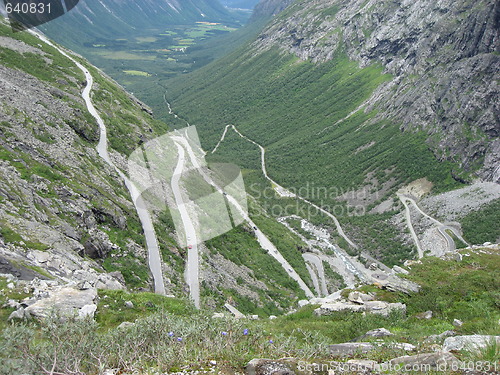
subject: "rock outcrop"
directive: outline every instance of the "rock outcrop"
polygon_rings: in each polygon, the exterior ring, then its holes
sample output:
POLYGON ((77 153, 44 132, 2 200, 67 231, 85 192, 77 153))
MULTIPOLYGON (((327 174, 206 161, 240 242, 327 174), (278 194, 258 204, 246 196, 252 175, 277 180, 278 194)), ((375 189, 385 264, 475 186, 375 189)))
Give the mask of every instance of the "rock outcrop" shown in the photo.
POLYGON ((463 350, 474 351, 478 351, 487 348, 489 345, 499 347, 500 345, 500 336, 480 335, 470 335, 466 336, 458 336, 450 337, 446 338, 443 344, 443 351, 459 351, 463 350))
POLYGON ((62 287, 62 288, 51 291, 48 297, 40 299, 34 303, 28 306, 25 310, 26 313, 36 318, 43 318, 52 313, 56 313, 61 315, 72 316, 77 315, 81 317, 89 316, 93 317, 97 307, 95 303, 97 296, 97 289, 92 289, 80 290, 69 287, 62 287))
POLYGON ((269 359, 252 359, 247 365, 244 372, 248 375, 278 375, 276 374, 285 375, 295 375, 291 365, 283 360, 278 361, 269 359))
POLYGON ((345 50, 350 59, 356 61, 362 66, 382 64, 386 72, 394 77, 390 83, 376 91, 366 104, 366 108, 377 108, 379 116, 401 124, 401 128, 409 131, 424 130, 428 135, 428 142, 439 160, 460 160, 462 167, 489 181, 500 182, 500 124, 498 116, 500 109, 497 98, 499 93, 498 82, 491 78, 498 74, 500 67, 500 35, 498 23, 500 4, 492 0, 448 0, 437 3, 422 0, 410 1, 371 0, 367 1, 329 0, 309 1, 301 0, 293 3, 287 10, 287 17, 278 17, 263 31, 253 46, 260 51, 276 47, 296 55, 301 59, 317 63, 332 59, 338 49, 345 50))
POLYGON ((325 300, 320 307, 314 310, 314 313, 319 316, 328 315, 334 312, 348 311, 349 312, 365 312, 387 316, 394 311, 398 311, 404 314, 406 311, 406 306, 401 303, 391 303, 383 301, 364 301, 360 302, 342 301, 331 301, 325 300))

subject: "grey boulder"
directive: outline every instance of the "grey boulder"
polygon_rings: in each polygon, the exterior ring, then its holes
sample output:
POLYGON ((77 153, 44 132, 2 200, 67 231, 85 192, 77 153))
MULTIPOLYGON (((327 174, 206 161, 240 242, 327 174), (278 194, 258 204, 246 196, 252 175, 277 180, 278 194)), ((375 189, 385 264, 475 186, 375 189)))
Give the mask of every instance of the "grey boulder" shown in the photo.
POLYGON ((460 336, 450 337, 446 338, 443 344, 443 350, 448 352, 451 351, 458 351, 463 350, 476 351, 481 350, 486 348, 490 345, 500 346, 500 336, 478 335, 469 335, 467 336, 460 336))
POLYGON ((293 370, 291 365, 281 360, 279 361, 268 359, 252 359, 247 365, 245 369, 245 374, 248 375, 294 375, 295 373, 293 370))
POLYGON ((37 318, 47 317, 52 310, 62 315, 74 315, 85 316, 91 314, 93 314, 91 310, 95 311, 94 307, 89 305, 95 305, 94 302, 97 297, 97 289, 93 288, 84 290, 80 290, 69 287, 62 287, 57 290, 51 291, 49 297, 41 299, 26 308, 26 312, 37 318))

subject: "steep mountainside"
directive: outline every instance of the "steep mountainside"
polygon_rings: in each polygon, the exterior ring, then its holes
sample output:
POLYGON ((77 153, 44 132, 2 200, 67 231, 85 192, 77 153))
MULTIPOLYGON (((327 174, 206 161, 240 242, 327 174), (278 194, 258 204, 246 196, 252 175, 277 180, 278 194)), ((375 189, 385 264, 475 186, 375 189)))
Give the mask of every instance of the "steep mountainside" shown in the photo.
MULTIPOLYGON (((97 124, 86 108, 81 95, 85 82, 84 74, 68 59, 27 32, 12 34, 7 25, 1 22, 0 29, 0 258, 2 265, 1 273, 13 273, 23 278, 27 277, 58 278, 62 280, 88 281, 93 285, 99 280, 114 280, 104 274, 102 267, 109 271, 122 271, 125 280, 120 276, 107 286, 117 285, 117 280, 132 287, 146 287, 149 283, 149 274, 146 264, 145 245, 138 216, 120 177, 97 154, 95 147, 100 137, 97 124)), ((98 103, 98 109, 109 115, 105 119, 114 125, 109 132, 112 157, 119 163, 147 137, 152 137, 167 126, 153 120, 147 107, 129 95, 94 68, 89 67, 96 78, 94 97, 98 103)))
MULTIPOLYGON (((311 64, 311 70, 325 67, 336 58, 344 54, 361 68, 380 66, 389 81, 379 88, 372 97, 364 101, 365 113, 375 109, 379 114, 373 121, 384 119, 410 131, 423 130, 427 133, 427 141, 438 159, 454 161, 462 168, 490 181, 500 181, 499 159, 500 155, 498 94, 499 47, 499 3, 494 1, 452 1, 436 4, 425 1, 406 1, 394 3, 390 1, 297 1, 279 16, 261 33, 245 56, 254 56, 252 63, 260 62, 270 51, 279 50, 283 60, 288 56, 296 56, 299 60, 289 67, 311 64)), ((263 1, 258 7, 275 7, 275 1, 263 1)), ((334 109, 337 102, 331 101, 334 109)))
MULTIPOLYGON (((27 32, 13 33, 3 18, 0 23, 0 274, 11 274, 19 280, 30 280, 36 277, 49 280, 50 285, 71 283, 83 288, 124 288, 148 290, 152 288, 144 230, 123 179, 98 154, 96 147, 102 136, 81 95, 87 84, 84 74, 75 64, 56 49, 27 32)), ((203 306, 220 307, 229 299, 244 313, 276 314, 288 308, 294 300, 303 296, 303 292, 276 260, 260 247, 251 227, 243 224, 228 235, 221 236, 200 247, 200 281, 203 306)), ((151 110, 86 61, 74 55, 94 77, 90 96, 107 129, 108 147, 111 159, 120 170, 127 174, 127 156, 143 143, 164 134, 168 130, 165 124, 153 119, 151 110)), ((176 244, 174 227, 170 212, 160 206, 150 208, 162 261, 161 265, 166 292, 186 299, 187 291, 184 276, 186 249, 176 244)), ((281 238, 280 251, 297 251, 300 241, 281 228, 275 231, 281 238)), ((304 264, 285 255, 306 280, 308 275, 304 264)), ((43 290, 38 298, 48 295, 43 290)), ((33 281, 37 288, 44 288, 33 281)))
MULTIPOLYGON (((415 198, 427 193, 437 193, 459 188, 479 178, 494 182, 492 189, 498 192, 500 174, 498 78, 500 59, 498 52, 499 6, 495 1, 450 1, 437 3, 426 1, 365 1, 320 0, 295 2, 274 17, 253 42, 213 64, 169 83, 169 97, 173 110, 199 128, 205 149, 210 150, 219 142, 226 124, 234 124, 240 132, 266 149, 266 170, 273 180, 341 217, 354 241, 390 263, 397 263, 417 252, 404 224, 403 206, 395 192, 412 181, 431 182, 415 198)), ((292 212, 289 206, 296 206, 295 213, 303 217, 297 204, 288 201, 268 199, 259 189, 273 188, 260 180, 260 150, 231 131, 211 157, 215 160, 235 161, 254 172, 247 176, 256 196, 271 207, 282 205, 274 212, 292 212)), ((486 215, 483 220, 490 233, 489 241, 496 241, 496 222, 486 215)), ((309 219, 325 224, 330 220, 309 213, 309 219)), ((274 1, 260 3, 271 6, 274 1)))
POLYGON ((336 51, 343 49, 350 59, 364 66, 381 63, 385 73, 392 74, 392 81, 371 100, 369 108, 377 107, 383 112, 380 116, 400 124, 403 129, 422 129, 430 135, 430 143, 439 160, 456 160, 463 169, 471 171, 479 167, 478 175, 488 180, 500 182, 500 135, 498 74, 500 67, 500 5, 497 1, 472 2, 463 0, 434 3, 426 1, 297 1, 284 15, 269 26, 254 45, 260 51, 277 46, 303 59, 318 63, 331 60, 336 51))

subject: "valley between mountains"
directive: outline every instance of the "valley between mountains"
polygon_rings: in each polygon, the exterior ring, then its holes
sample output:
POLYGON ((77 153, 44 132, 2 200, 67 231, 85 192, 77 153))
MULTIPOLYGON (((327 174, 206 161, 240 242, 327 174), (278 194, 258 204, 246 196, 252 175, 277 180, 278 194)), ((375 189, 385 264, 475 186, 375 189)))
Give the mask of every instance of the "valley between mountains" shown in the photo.
POLYGON ((117 2, 117 0, 89 1, 41 30, 13 32, 5 18, 0 19, 0 284, 1 374, 57 374, 184 373, 208 372, 260 374, 288 373, 321 374, 324 370, 304 370, 299 363, 352 364, 356 373, 399 373, 390 367, 397 364, 429 365, 429 371, 466 374, 469 369, 492 375, 497 368, 462 368, 466 362, 498 364, 500 239, 499 4, 493 1, 383 1, 367 0, 225 1, 224 6, 215 0, 117 2))

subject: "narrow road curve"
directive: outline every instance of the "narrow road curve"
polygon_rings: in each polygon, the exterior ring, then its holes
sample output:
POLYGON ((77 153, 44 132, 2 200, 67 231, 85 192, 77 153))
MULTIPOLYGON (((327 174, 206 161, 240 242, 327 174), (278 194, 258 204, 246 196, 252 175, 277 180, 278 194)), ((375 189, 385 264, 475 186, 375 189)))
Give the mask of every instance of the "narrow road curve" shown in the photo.
MULTIPOLYGON (((317 255, 308 252, 303 254, 302 255, 309 273, 310 273, 317 295, 319 296, 324 295, 325 297, 328 293, 326 290, 326 280, 323 265, 321 261, 317 255), (317 273, 311 266, 307 263, 312 263, 317 271, 317 273), (319 261, 319 264, 316 262, 319 261)), ((296 235, 306 244, 313 248, 313 244, 304 236, 293 228, 287 221, 288 218, 303 220, 302 218, 296 215, 290 215, 292 216, 278 218, 278 222, 279 222, 283 225, 290 231, 296 235)))
POLYGON ((100 138, 97 147, 97 151, 100 157, 117 172, 122 179, 130 194, 144 231, 148 253, 148 260, 150 269, 153 276, 155 293, 165 295, 165 290, 161 266, 162 262, 154 228, 151 218, 141 195, 136 187, 120 169, 115 166, 110 157, 107 148, 107 130, 105 124, 92 102, 90 96, 93 84, 93 78, 87 68, 86 68, 63 50, 51 42, 44 36, 30 29, 30 33, 57 50, 64 56, 71 60, 84 74, 86 78, 86 86, 81 94, 84 100, 88 111, 96 120, 99 126, 100 132, 100 138))
POLYGON ((455 242, 451 236, 445 231, 450 230, 457 238, 465 244, 470 245, 461 235, 459 231, 455 227, 448 225, 444 224, 432 217, 423 211, 412 197, 398 193, 397 195, 405 207, 405 214, 407 222, 408 227, 417 246, 418 254, 421 259, 424 255, 420 243, 411 223, 410 210, 407 201, 411 203, 415 208, 418 212, 435 224, 439 234, 443 237, 446 242, 448 247, 448 251, 452 251, 456 250, 456 246, 455 242))
POLYGON ((190 295, 197 309, 200 309, 199 267, 199 261, 198 240, 197 240, 195 227, 190 217, 183 199, 179 183, 184 169, 185 161, 185 150, 178 142, 174 141, 178 150, 178 162, 171 179, 171 185, 173 192, 175 201, 181 217, 185 231, 186 238, 186 242, 188 245, 187 263, 185 271, 185 279, 189 287, 190 295))
POLYGON ((325 273, 322 260, 315 254, 309 253, 305 253, 302 255, 305 260, 314 265, 317 271, 320 282, 318 294, 321 295, 326 296, 329 294, 327 289, 325 273))
POLYGON ((453 239, 445 230, 450 230, 457 238, 465 244, 470 245, 461 235, 457 229, 452 226, 447 225, 442 223, 436 219, 430 216, 421 209, 413 198, 406 196, 406 197, 419 212, 424 216, 436 224, 438 228, 438 230, 448 243, 450 251, 455 249, 455 243, 453 239))
MULTIPOLYGON (((233 205, 237 210, 246 222, 250 224, 252 228, 257 228, 255 234, 260 245, 265 250, 282 265, 283 268, 287 271, 288 275, 298 283, 300 287, 305 293, 307 297, 312 298, 314 295, 307 285, 293 268, 264 233, 258 229, 257 225, 251 220, 247 213, 236 199, 226 192, 226 197, 229 203, 233 205)), ((205 181, 216 189, 220 194, 224 194, 223 189, 216 184, 209 175, 204 172, 193 151, 189 142, 184 136, 180 135, 179 137, 173 137, 174 141, 181 143, 184 148, 186 148, 192 164, 198 170, 205 181)))
POLYGON ((308 262, 306 260, 305 264, 306 268, 309 273, 313 283, 314 290, 316 291, 316 295, 320 297, 322 296, 321 289, 320 291, 320 286, 317 272, 315 270, 312 265, 308 262))
POLYGON ((283 197, 288 197, 292 198, 295 197, 310 205, 319 211, 326 215, 332 219, 340 236, 344 238, 349 245, 357 249, 358 247, 354 242, 349 239, 343 230, 337 218, 329 212, 320 207, 304 198, 289 191, 285 188, 280 185, 268 176, 265 163, 265 148, 256 142, 247 137, 240 132, 238 130, 234 125, 226 125, 224 132, 220 140, 212 152, 213 153, 216 151, 220 144, 224 139, 228 128, 231 127, 239 136, 256 145, 260 149, 261 153, 261 167, 265 178, 269 180, 279 195, 283 197))
POLYGON ((420 242, 417 235, 416 234, 412 224, 411 218, 411 214, 409 206, 408 206, 406 197, 400 194, 397 194, 398 197, 403 204, 405 208, 405 216, 407 224, 407 226, 410 231, 412 237, 417 249, 418 254, 418 258, 422 258, 424 255, 423 251, 421 247, 420 242))
MULTIPOLYGON (((362 263, 349 255, 343 250, 339 248, 329 241, 330 235, 326 232, 322 234, 314 226, 306 220, 296 215, 290 215, 292 216, 282 217, 277 220, 292 232, 301 238, 301 240, 312 248, 320 249, 324 250, 328 249, 333 251, 338 262, 334 267, 343 278, 347 286, 348 285, 353 286, 355 278, 359 280, 369 281, 372 280, 371 274, 362 263), (315 240, 310 240, 308 239, 296 230, 286 221, 288 219, 296 219, 301 220, 301 225, 305 224, 302 228, 317 238, 315 240)), ((321 251, 319 255, 308 253, 317 257, 320 261, 323 260, 327 261, 332 266, 332 258, 321 251)), ((324 267, 323 270, 323 278, 324 276, 324 267)))

